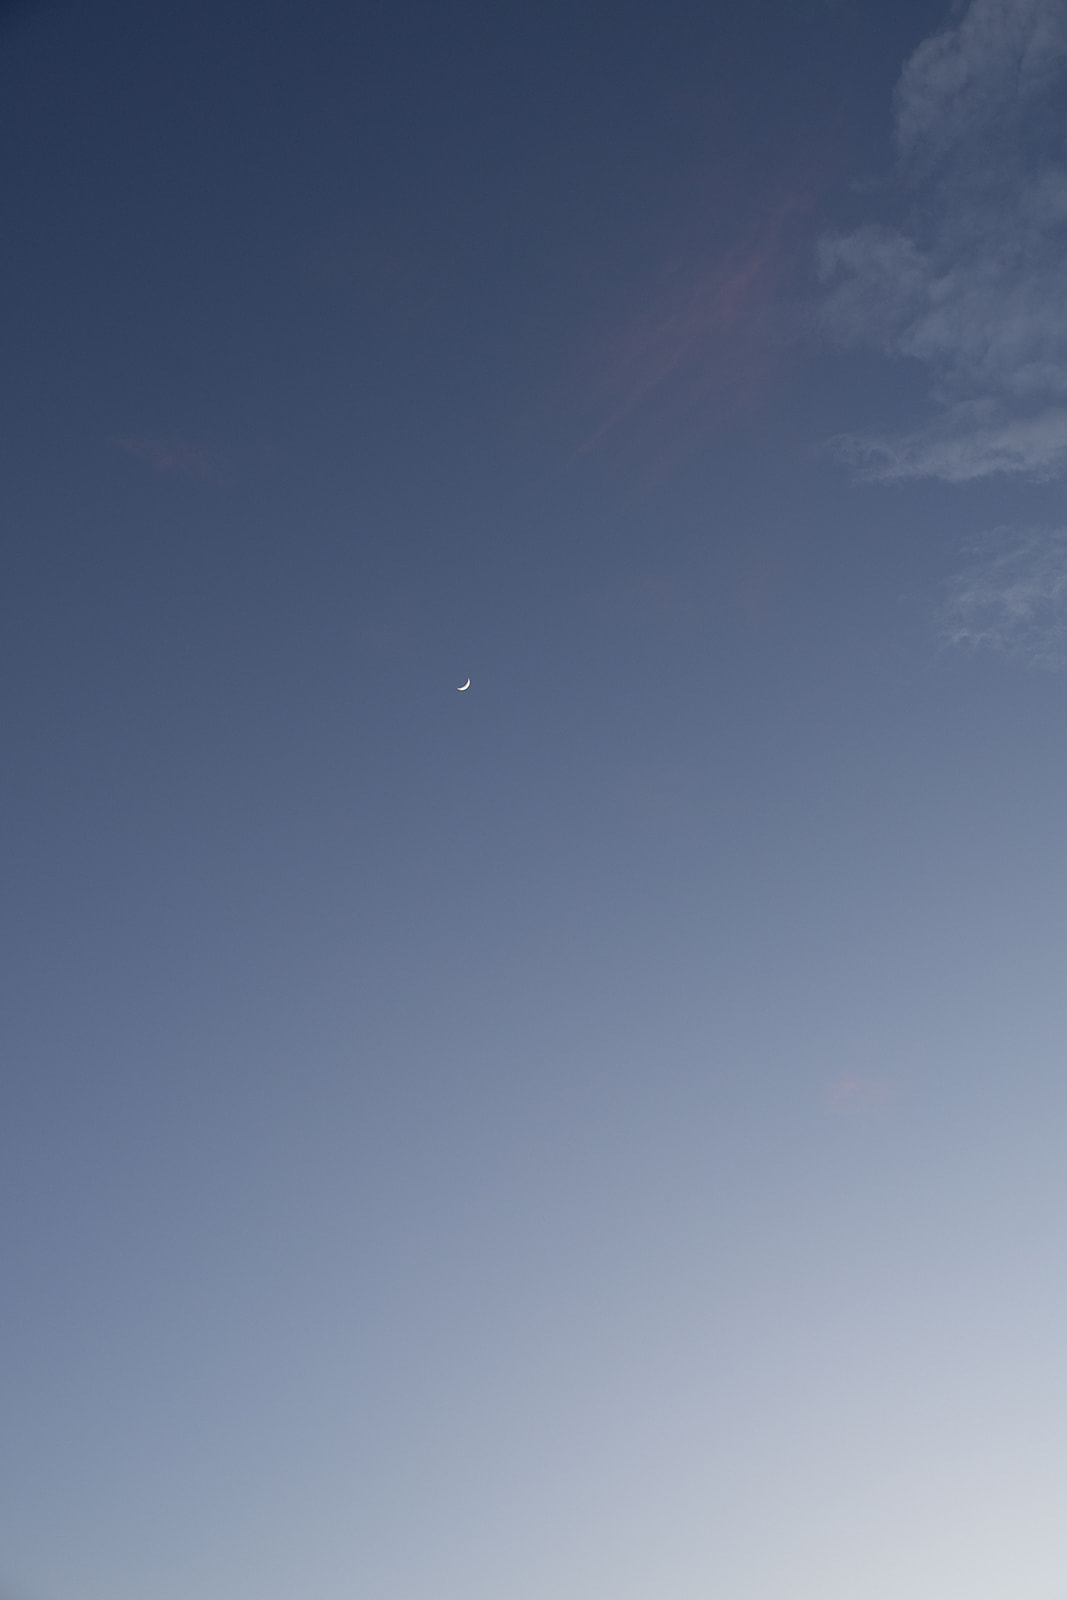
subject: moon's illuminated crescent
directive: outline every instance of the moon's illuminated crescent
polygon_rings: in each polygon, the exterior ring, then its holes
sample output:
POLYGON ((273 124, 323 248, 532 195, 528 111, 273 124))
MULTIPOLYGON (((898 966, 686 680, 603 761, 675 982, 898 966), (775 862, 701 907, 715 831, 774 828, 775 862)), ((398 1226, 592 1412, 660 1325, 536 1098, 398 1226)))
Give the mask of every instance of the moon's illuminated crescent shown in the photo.
POLYGON ((458 686, 459 693, 469 689, 471 681, 469 676, 467 680, 463 685, 458 686))

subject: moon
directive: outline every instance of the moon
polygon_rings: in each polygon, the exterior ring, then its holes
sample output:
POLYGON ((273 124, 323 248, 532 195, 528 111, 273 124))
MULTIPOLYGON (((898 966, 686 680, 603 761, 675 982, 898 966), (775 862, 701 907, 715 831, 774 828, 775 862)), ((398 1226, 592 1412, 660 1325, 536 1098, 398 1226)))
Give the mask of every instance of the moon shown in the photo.
POLYGON ((463 685, 458 686, 458 691, 462 692, 470 688, 471 681, 469 676, 467 680, 463 685))

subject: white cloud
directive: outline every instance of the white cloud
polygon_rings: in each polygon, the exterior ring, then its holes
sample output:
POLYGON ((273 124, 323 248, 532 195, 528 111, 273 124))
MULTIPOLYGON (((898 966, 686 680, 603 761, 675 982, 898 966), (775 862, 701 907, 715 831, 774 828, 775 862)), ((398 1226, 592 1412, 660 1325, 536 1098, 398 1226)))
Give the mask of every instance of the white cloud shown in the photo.
POLYGON ((998 472, 1050 478, 1067 471, 1067 10, 1064 0, 973 0, 959 23, 923 43, 904 67, 896 96, 896 132, 901 172, 910 206, 909 222, 898 227, 872 225, 821 241, 818 266, 829 291, 822 310, 825 327, 839 340, 919 362, 931 373, 933 419, 903 438, 853 436, 839 443, 866 476, 884 479, 931 476, 958 482, 998 472))
POLYGON ((977 402, 949 408, 944 416, 927 429, 892 438, 846 434, 832 441, 840 454, 855 466, 858 477, 887 482, 919 477, 935 477, 947 482, 962 483, 997 472, 1023 474, 1036 480, 1054 478, 1067 470, 1067 408, 1050 407, 1033 415, 1010 418, 994 403, 977 402))
POLYGON ((970 648, 989 648, 1025 661, 1031 665, 1054 669, 1067 668, 1067 528, 1046 531, 999 529, 972 545, 972 563, 952 579, 942 620, 947 643, 970 648))
POLYGON ((989 135, 998 138, 997 122, 1023 111, 1028 104, 1055 90, 1067 52, 1067 11, 1060 0, 973 0, 959 24, 923 41, 905 66, 897 90, 897 143, 904 156, 927 163, 942 159, 954 149, 989 135))

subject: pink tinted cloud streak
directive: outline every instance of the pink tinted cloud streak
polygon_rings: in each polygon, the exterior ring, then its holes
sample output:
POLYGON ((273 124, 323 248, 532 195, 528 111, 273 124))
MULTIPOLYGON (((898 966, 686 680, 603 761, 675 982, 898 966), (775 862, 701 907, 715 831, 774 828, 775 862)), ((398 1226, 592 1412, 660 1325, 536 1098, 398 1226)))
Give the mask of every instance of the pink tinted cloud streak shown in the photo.
POLYGON ((830 1085, 827 1092, 827 1106, 831 1113, 840 1116, 855 1116, 871 1112, 887 1103, 894 1096, 894 1085, 882 1079, 849 1075, 840 1079, 830 1085))
POLYGON ((807 188, 795 188, 767 207, 717 261, 699 264, 675 262, 661 274, 661 287, 653 302, 618 342, 596 386, 596 401, 611 408, 575 453, 590 453, 627 425, 647 427, 654 435, 666 429, 690 435, 755 410, 779 385, 787 351, 786 339, 775 335, 773 314, 785 284, 807 251, 807 240, 802 225, 813 203, 807 188))
POLYGON ((169 473, 188 478, 217 480, 223 476, 221 459, 218 454, 193 445, 177 436, 163 439, 136 436, 112 437, 109 442, 113 448, 142 460, 157 472, 169 473))

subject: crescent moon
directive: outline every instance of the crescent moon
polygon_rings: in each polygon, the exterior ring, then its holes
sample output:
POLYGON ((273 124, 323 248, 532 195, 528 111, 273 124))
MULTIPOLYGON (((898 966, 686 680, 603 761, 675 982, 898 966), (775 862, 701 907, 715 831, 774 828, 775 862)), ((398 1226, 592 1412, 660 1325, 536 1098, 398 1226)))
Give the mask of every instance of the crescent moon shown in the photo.
POLYGON ((458 686, 459 693, 469 689, 471 682, 469 676, 467 680, 463 685, 458 686))

